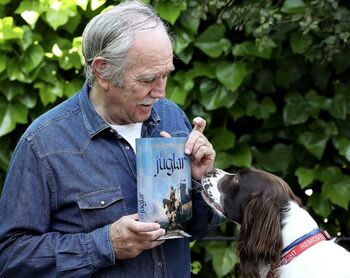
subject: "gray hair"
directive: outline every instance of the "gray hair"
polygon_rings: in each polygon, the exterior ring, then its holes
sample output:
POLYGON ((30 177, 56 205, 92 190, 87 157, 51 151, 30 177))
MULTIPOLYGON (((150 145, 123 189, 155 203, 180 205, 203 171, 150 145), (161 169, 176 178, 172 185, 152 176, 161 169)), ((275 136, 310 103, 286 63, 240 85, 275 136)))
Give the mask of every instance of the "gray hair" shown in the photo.
POLYGON ((132 45, 135 34, 140 31, 147 30, 162 26, 168 34, 168 29, 164 22, 160 19, 151 6, 147 5, 142 1, 127 1, 111 8, 93 18, 87 25, 82 36, 82 49, 85 60, 84 72, 87 82, 91 87, 95 81, 95 76, 91 66, 93 60, 97 57, 103 57, 106 61, 106 67, 100 71, 101 75, 105 78, 112 81, 114 86, 123 86, 123 75, 128 66, 127 56, 128 52, 132 45))

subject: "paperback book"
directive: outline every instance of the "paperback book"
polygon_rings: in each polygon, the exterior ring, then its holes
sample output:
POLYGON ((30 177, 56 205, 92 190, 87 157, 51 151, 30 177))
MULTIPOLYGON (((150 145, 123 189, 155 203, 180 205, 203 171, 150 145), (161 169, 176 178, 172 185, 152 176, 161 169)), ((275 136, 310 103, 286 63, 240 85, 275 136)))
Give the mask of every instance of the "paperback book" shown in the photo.
POLYGON ((191 174, 191 166, 190 157, 184 153, 186 138, 182 137, 173 137, 171 138, 142 138, 136 139, 137 186, 138 202, 138 213, 139 221, 148 222, 157 222, 166 230, 166 234, 158 240, 187 237, 191 236, 184 231, 184 224, 190 220, 192 216, 191 174))

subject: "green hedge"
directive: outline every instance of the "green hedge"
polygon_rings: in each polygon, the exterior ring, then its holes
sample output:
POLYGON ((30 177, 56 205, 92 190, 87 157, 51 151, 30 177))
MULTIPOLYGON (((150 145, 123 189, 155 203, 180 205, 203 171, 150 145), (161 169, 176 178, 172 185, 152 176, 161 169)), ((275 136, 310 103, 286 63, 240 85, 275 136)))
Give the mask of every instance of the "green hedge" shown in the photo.
MULTIPOLYGON (((189 117, 202 116, 208 121, 206 133, 214 145, 217 152, 216 166, 232 171, 242 167, 255 166, 274 173, 286 179, 316 219, 333 235, 350 236, 349 202, 350 198, 350 94, 349 72, 350 62, 350 13, 348 1, 324 0, 288 0, 282 1, 236 0, 159 0, 150 2, 154 5, 162 18, 167 21, 176 40, 174 47, 176 72, 168 79, 167 96, 184 108, 189 117)), ((0 180, 2 185, 11 154, 19 137, 31 121, 45 111, 73 94, 82 85, 81 33, 88 20, 109 6, 120 2, 101 0, 52 0, 30 1, 0 0, 0 180)), ((234 241, 202 241, 192 243, 193 272, 203 277, 234 275, 239 263, 234 251, 234 241)), ((215 234, 221 236, 233 236, 235 227, 231 223, 223 223, 215 234)))

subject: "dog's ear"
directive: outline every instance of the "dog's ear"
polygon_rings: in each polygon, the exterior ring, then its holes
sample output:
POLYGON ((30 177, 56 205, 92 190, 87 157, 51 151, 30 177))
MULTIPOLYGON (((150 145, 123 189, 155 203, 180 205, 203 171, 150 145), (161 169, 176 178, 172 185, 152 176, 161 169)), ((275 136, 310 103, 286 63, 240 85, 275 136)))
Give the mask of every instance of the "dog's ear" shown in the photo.
POLYGON ((281 229, 281 203, 278 197, 272 195, 275 193, 262 190, 259 192, 255 192, 254 195, 247 204, 244 210, 244 214, 241 226, 239 230, 237 245, 237 249, 240 260, 243 277, 259 277, 259 267, 262 265, 269 265, 274 266, 278 264, 280 259, 281 251, 283 247, 283 243, 281 229))

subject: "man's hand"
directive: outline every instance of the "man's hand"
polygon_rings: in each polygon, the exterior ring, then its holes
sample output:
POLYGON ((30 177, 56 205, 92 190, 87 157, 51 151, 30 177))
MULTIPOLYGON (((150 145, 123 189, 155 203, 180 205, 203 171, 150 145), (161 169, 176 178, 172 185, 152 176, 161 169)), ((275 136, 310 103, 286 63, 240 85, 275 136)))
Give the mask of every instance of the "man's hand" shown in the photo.
MULTIPOLYGON (((206 124, 205 120, 200 117, 196 117, 193 121, 194 127, 190 134, 185 146, 185 153, 191 156, 191 160, 192 178, 199 181, 201 177, 211 171, 213 167, 215 159, 216 154, 211 143, 208 140, 203 134, 204 129, 206 124)), ((171 135, 163 131, 159 134, 163 137, 171 137, 171 135)))
POLYGON ((110 231, 110 235, 116 256, 117 259, 125 259, 134 258, 145 250, 150 249, 162 244, 165 241, 154 241, 165 234, 165 230, 161 228, 158 223, 147 223, 136 221, 138 216, 136 212, 136 214, 128 215, 121 218, 117 221, 112 224, 110 231))

